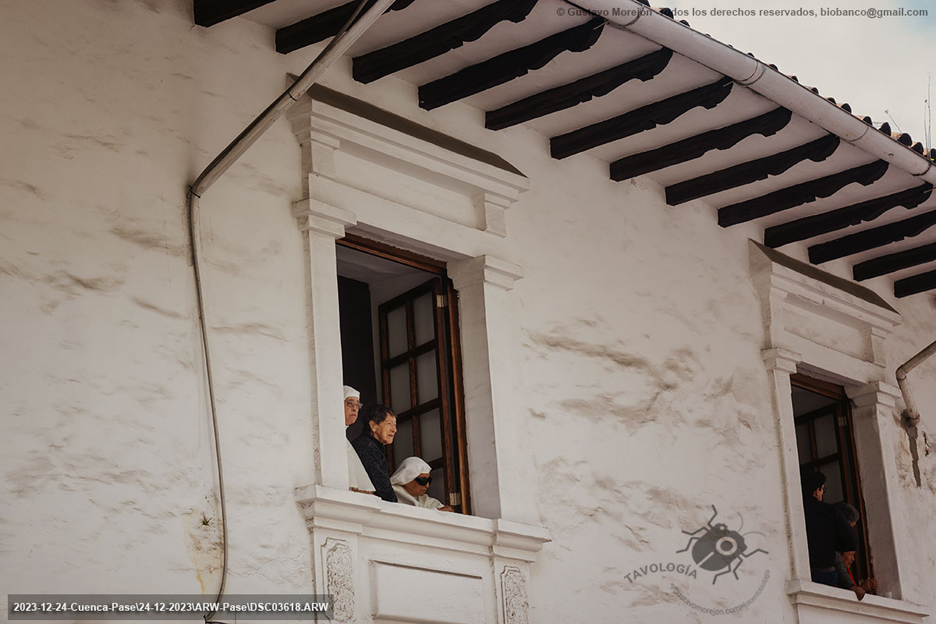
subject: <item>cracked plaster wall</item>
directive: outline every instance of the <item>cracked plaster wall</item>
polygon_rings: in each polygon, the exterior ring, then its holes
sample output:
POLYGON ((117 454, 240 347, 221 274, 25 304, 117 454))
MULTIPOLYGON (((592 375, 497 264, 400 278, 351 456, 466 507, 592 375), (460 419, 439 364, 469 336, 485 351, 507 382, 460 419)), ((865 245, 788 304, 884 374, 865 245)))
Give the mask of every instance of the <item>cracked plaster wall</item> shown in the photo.
MULTIPOLYGON (((0 151, 0 353, 0 397, 6 434, 0 441, 0 542, 4 552, 0 583, 11 593, 53 588, 61 592, 214 591, 218 572, 218 530, 210 436, 201 381, 192 277, 185 231, 184 185, 281 90, 284 73, 301 71, 316 50, 281 56, 273 51, 271 31, 239 19, 206 30, 192 27, 189 0, 144 1, 3 2, 2 58, 0 141, 17 149, 0 151)), ((762 569, 772 570, 772 580, 741 621, 788 622, 794 616, 782 587, 788 565, 775 426, 760 350, 763 338, 759 305, 748 274, 748 237, 760 237, 753 225, 725 231, 699 202, 673 209, 662 206, 661 189, 645 179, 618 184, 608 181, 606 166, 587 157, 552 162, 540 135, 521 127, 502 133, 483 132, 478 111, 460 103, 429 114, 415 109, 413 87, 391 77, 372 89, 352 82, 344 61, 325 78, 328 85, 500 154, 530 176, 532 188, 507 215, 510 235, 501 255, 524 266, 526 277, 515 285, 521 330, 513 350, 515 422, 523 437, 538 516, 554 537, 532 569, 531 621, 619 622, 624 608, 631 622, 702 621, 658 581, 632 582, 625 577, 636 567, 673 560, 686 531, 703 526, 714 503, 732 528, 741 520, 764 551, 711 606, 743 600, 762 569)), ((289 202, 301 196, 299 151, 287 123, 280 121, 204 199, 205 274, 228 489, 231 539, 231 591, 299 591, 311 587, 309 537, 293 503, 293 487, 313 482, 302 240, 289 214, 289 202)), ((936 544, 930 519, 936 496, 936 448, 921 449, 922 489, 913 483, 905 434, 894 424, 883 442, 899 449, 903 531, 926 532, 926 544, 936 544)), ((919 296, 898 303, 905 323, 887 343, 890 370, 936 337, 932 297, 919 296)), ((936 361, 913 373, 922 415, 921 437, 936 428, 936 361)), ((926 603, 936 547, 911 549, 909 598, 926 603)))
MULTIPOLYGON (((0 396, 4 433, 0 438, 0 540, 3 552, 0 582, 9 592, 216 592, 220 567, 220 532, 210 425, 207 417, 185 217, 185 185, 273 97, 288 68, 267 43, 268 31, 241 20, 208 33, 191 27, 191 1, 140 1, 2 2, 0 125, 0 229, 0 396)), ((301 239, 287 208, 300 191, 298 148, 286 125, 274 128, 204 199, 205 275, 230 513, 231 591, 306 590, 311 583, 309 535, 294 505, 293 488, 313 481, 310 444, 308 360, 301 239)))

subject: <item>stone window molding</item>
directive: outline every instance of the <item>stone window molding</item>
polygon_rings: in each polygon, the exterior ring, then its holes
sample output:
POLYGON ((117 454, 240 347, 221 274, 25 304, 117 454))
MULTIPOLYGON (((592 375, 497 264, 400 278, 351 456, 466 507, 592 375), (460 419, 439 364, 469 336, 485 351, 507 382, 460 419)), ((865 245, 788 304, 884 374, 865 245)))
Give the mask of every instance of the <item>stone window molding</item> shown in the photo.
POLYGON ((343 447, 326 441, 343 439, 342 419, 317 416, 334 414, 341 401, 341 365, 335 241, 351 232, 445 261, 458 294, 469 465, 473 512, 484 517, 528 521, 534 507, 516 475, 528 472, 517 460, 523 456, 512 418, 509 350, 493 346, 508 344, 516 334, 512 284, 523 275, 522 268, 504 259, 507 233, 505 211, 529 185, 526 177, 500 158, 349 97, 319 87, 294 106, 289 115, 302 152, 304 198, 292 204, 307 251, 309 329, 316 459, 318 484, 346 490, 348 479, 343 447), (421 206, 422 196, 437 197, 442 188, 451 205, 421 206), (392 182, 381 188, 368 187, 364 178, 385 179, 392 182), (474 212, 475 219, 466 218, 465 208, 474 212))
POLYGON ((897 463, 893 445, 882 443, 882 430, 895 426, 893 415, 900 392, 888 379, 883 348, 885 338, 901 321, 899 314, 873 291, 826 273, 751 241, 750 252, 752 279, 761 304, 764 333, 762 356, 770 381, 775 424, 779 440, 786 528, 791 540, 787 591, 802 622, 821 621, 836 611, 872 615, 886 621, 919 622, 928 614, 924 608, 902 601, 901 561, 906 561, 894 511, 897 507, 897 463), (879 596, 869 596, 859 603, 852 592, 812 583, 808 556, 790 378, 796 372, 842 385, 852 403, 855 442, 865 501, 874 499, 878 504, 866 505, 867 523, 875 570, 879 580, 879 596))
POLYGON ((863 616, 860 621, 897 622, 910 624, 922 622, 929 616, 929 610, 923 607, 903 601, 868 594, 861 602, 856 601, 852 591, 804 581, 787 581, 786 591, 798 612, 801 624, 816 621, 851 621, 856 615, 863 616))
POLYGON ((529 469, 515 426, 509 347, 517 334, 513 284, 524 275, 521 267, 509 261, 507 210, 528 186, 527 178, 500 158, 333 91, 314 87, 289 113, 302 154, 303 198, 292 204, 305 249, 313 434, 316 483, 296 489, 296 500, 311 535, 316 590, 325 594, 333 583, 341 587, 341 617, 353 621, 426 621, 426 595, 404 600, 407 591, 430 587, 432 599, 449 601, 433 613, 431 621, 450 624, 479 621, 518 624, 528 622, 526 586, 531 564, 550 534, 536 524, 535 505, 524 485, 529 469), (341 402, 342 372, 337 274, 336 241, 351 233, 444 261, 458 296, 458 302, 472 516, 415 508, 348 491, 348 476, 341 402))
POLYGON ((334 595, 336 621, 431 621, 440 624, 464 624, 482 621, 500 624, 526 624, 528 617, 527 579, 536 556, 550 538, 547 529, 516 522, 455 514, 391 503, 372 497, 313 484, 296 490, 296 500, 312 538, 313 552, 323 553, 315 562, 316 591, 334 595))

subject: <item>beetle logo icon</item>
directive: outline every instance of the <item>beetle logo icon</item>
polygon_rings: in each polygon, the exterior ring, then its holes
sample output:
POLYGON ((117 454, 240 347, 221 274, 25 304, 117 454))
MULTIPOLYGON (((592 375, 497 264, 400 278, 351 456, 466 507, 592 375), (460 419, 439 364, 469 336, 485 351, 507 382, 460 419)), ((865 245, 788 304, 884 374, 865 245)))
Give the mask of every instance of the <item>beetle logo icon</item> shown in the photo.
MULTIPOLYGON (((714 514, 704 526, 693 532, 681 531, 690 537, 689 541, 685 548, 675 552, 679 553, 686 552, 691 548, 691 555, 696 564, 703 569, 711 571, 719 571, 714 577, 712 582, 713 586, 719 577, 730 572, 738 580, 737 570, 746 558, 758 553, 769 553, 761 548, 748 552, 746 541, 740 531, 743 526, 743 516, 741 520, 741 527, 736 531, 729 529, 727 525, 723 523, 712 524, 718 515, 717 509, 712 505, 714 514)), ((753 531, 744 535, 755 533, 761 534, 753 531)))

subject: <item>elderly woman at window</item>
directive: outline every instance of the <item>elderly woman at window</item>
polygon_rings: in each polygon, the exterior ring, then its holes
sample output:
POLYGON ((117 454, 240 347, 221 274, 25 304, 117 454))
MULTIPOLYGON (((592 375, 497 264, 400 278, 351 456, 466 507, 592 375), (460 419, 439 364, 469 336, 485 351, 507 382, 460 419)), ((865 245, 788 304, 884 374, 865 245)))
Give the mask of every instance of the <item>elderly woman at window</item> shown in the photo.
POLYGON ((396 416, 390 408, 384 405, 377 404, 367 408, 365 425, 363 433, 351 443, 374 487, 378 496, 387 502, 398 502, 390 482, 388 463, 384 447, 392 443, 396 432, 396 416))
POLYGON ((437 509, 444 511, 454 511, 450 506, 446 506, 435 498, 429 497, 426 493, 432 478, 430 474, 430 466, 424 461, 417 457, 409 457, 401 462, 397 469, 390 478, 393 489, 396 494, 398 502, 424 508, 437 509))
MULTIPOLYGON (((374 495, 375 489, 371 481, 350 441, 346 440, 349 477, 349 486, 352 491, 374 495)), ((343 386, 345 423, 346 428, 356 422, 361 406, 359 391, 349 386, 343 386)))

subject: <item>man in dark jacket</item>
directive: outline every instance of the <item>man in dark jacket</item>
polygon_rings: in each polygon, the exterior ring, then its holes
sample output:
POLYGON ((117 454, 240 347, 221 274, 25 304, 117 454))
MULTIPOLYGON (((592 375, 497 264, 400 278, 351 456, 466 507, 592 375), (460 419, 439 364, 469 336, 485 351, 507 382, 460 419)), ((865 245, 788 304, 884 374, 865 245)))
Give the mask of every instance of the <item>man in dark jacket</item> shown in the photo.
POLYGON ((835 566, 835 552, 856 551, 857 541, 853 531, 840 511, 829 504, 822 502, 825 489, 826 476, 821 472, 809 470, 802 473, 802 481, 804 500, 804 511, 812 581, 832 586, 836 585, 838 576, 835 566))
POLYGON ((388 502, 398 502, 390 481, 387 457, 384 447, 392 443, 396 432, 396 415, 386 406, 377 404, 368 408, 366 415, 364 430, 351 444, 356 452, 376 491, 376 495, 388 502))

